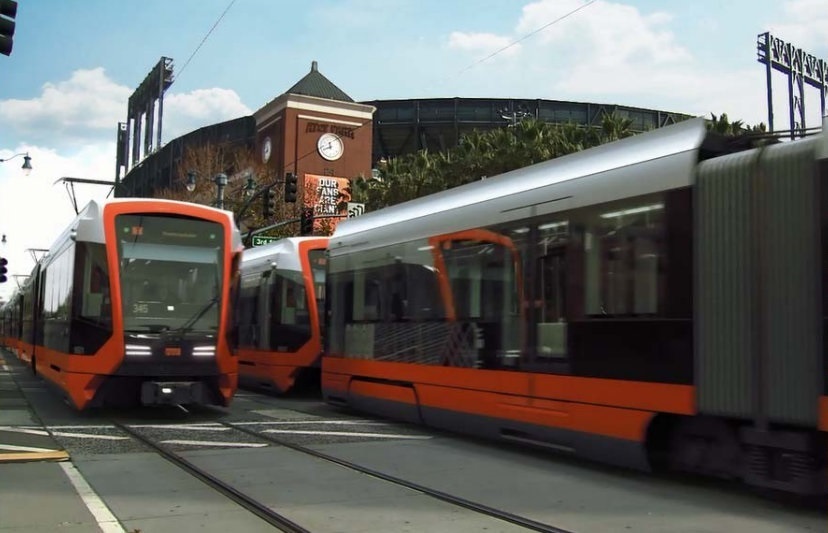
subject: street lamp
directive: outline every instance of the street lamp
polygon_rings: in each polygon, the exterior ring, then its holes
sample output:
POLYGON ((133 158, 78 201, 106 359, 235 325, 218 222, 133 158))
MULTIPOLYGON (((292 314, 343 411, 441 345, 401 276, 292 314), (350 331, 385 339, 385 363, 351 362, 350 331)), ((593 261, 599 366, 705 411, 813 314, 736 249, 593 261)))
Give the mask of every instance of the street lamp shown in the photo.
POLYGON ((248 175, 246 184, 243 189, 244 191, 244 196, 249 199, 253 196, 256 190, 256 183, 252 176, 253 175, 248 175))
POLYGON ((0 159, 0 163, 6 162, 11 160, 19 156, 24 156, 24 161, 22 167, 21 167, 24 173, 27 177, 31 172, 32 168, 31 162, 31 158, 27 152, 25 153, 21 153, 15 154, 8 158, 4 159, 0 159))
MULTIPOLYGON (((220 209, 224 209, 224 190, 227 185, 228 181, 227 175, 223 173, 219 173, 214 178, 214 182, 218 188, 217 195, 216 206, 220 209)), ((189 192, 193 192, 196 187, 196 172, 192 171, 189 171, 187 180, 185 184, 186 188, 189 192)), ((249 180, 252 181, 252 176, 249 180)))
POLYGON ((190 171, 189 173, 188 171, 188 178, 185 185, 188 192, 192 192, 195 190, 196 186, 196 182, 195 180, 196 176, 194 172, 190 171))
MULTIPOLYGON (((213 181, 218 189, 216 196, 216 206, 220 209, 224 209, 224 191, 227 187, 228 179, 226 174, 220 173, 215 175, 213 181)), ((241 190, 244 195, 245 199, 250 200, 256 193, 256 181, 249 172, 247 175, 247 181, 241 190)), ((193 192, 196 187, 196 179, 198 175, 194 170, 190 170, 187 174, 187 181, 183 182, 188 192, 193 192)))

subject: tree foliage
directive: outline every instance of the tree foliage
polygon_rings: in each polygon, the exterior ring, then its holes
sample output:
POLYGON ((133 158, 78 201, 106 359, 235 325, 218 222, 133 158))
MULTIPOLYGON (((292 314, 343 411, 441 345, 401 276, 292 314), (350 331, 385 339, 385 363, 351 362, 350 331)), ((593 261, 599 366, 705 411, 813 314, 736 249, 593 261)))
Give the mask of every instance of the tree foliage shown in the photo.
POLYGON ((631 120, 617 115, 605 115, 599 126, 587 127, 571 123, 555 124, 531 118, 522 120, 511 126, 484 131, 476 130, 462 136, 457 146, 444 152, 434 153, 424 150, 390 159, 380 171, 379 179, 357 178, 350 181, 352 201, 365 203, 369 209, 374 210, 500 174, 632 135, 631 120))
MULTIPOLYGON (((216 174, 223 173, 229 178, 224 191, 224 209, 233 212, 240 230, 244 232, 273 225, 279 222, 298 218, 303 195, 315 195, 314 191, 300 191, 298 203, 284 203, 284 190, 282 178, 270 168, 262 164, 252 149, 244 147, 231 147, 209 144, 186 148, 176 169, 177 181, 173 186, 156 192, 155 197, 213 206, 217 206, 218 190, 215 180, 216 174), (267 220, 263 215, 266 187, 272 187, 275 197, 275 212, 267 220), (189 173, 195 173, 196 189, 191 192, 186 189, 186 181, 189 173), (253 198, 245 194, 248 177, 252 177, 256 187, 253 198)), ((267 231, 263 234, 280 237, 293 236, 299 233, 298 222, 267 231)))
POLYGON ((728 116, 725 112, 718 116, 711 112, 711 116, 707 123, 708 130, 723 135, 733 137, 766 132, 766 125, 763 123, 751 126, 745 124, 742 120, 730 121, 728 116))

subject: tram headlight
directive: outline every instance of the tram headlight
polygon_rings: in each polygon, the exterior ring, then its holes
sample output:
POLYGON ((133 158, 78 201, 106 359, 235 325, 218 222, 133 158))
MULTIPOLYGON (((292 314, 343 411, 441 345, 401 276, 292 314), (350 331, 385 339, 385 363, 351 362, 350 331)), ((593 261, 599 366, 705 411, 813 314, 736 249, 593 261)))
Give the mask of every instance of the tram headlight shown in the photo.
POLYGON ((210 345, 206 346, 193 346, 193 357, 215 357, 215 346, 210 345))
POLYGON ((125 344, 125 350, 126 356, 132 357, 133 356, 138 356, 147 357, 151 356, 151 349, 149 346, 141 345, 125 344))

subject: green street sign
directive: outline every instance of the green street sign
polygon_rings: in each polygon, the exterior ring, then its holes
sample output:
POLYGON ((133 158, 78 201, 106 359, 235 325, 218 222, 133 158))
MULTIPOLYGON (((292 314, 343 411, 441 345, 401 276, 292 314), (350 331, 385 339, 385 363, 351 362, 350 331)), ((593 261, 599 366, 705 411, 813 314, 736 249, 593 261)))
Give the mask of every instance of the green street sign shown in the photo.
POLYGON ((265 236, 252 236, 252 246, 254 247, 258 246, 262 246, 279 240, 279 237, 265 236))

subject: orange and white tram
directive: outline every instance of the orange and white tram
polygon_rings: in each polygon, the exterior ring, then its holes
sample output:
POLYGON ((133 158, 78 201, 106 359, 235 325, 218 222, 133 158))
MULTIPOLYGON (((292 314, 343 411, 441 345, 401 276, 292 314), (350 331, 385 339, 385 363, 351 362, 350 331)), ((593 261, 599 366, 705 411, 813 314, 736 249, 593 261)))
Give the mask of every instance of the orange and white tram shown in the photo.
POLYGON ((238 362, 231 350, 230 312, 243 244, 230 212, 189 203, 150 199, 121 199, 89 203, 35 266, 30 277, 11 301, 10 313, 3 313, 5 342, 38 374, 61 390, 76 409, 112 404, 200 404, 229 405, 237 387, 238 362))
POLYGON ((301 379, 318 381, 323 337, 325 294, 325 258, 328 241, 327 237, 297 237, 287 238, 262 246, 245 250, 242 258, 240 288, 235 313, 240 385, 247 387, 269 390, 278 393, 288 392, 301 379))
POLYGON ((329 311, 321 387, 326 401, 382 415, 493 438, 536 444, 593 459, 640 469, 665 468, 739 479, 749 484, 803 494, 828 493, 828 352, 824 343, 828 307, 828 130, 817 136, 750 149, 736 148, 708 133, 702 118, 653 131, 342 221, 329 241, 327 285, 329 311))
MULTIPOLYGON (((0 347, 5 348, 19 358, 19 339, 22 335, 22 318, 21 289, 17 288, 12 294, 9 300, 4 303, 0 308, 0 347)), ((28 279, 23 282, 28 283, 28 279)))

